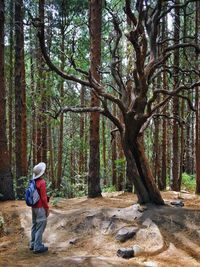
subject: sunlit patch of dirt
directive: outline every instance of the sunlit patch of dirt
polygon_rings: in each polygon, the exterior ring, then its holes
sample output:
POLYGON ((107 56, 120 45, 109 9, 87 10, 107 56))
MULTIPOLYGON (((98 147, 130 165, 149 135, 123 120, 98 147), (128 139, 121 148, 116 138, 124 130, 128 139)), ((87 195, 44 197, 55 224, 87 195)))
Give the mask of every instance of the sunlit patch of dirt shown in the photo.
POLYGON ((44 236, 44 243, 49 247, 49 251, 42 255, 36 255, 29 251, 28 245, 30 236, 31 222, 31 209, 25 205, 24 201, 10 201, 0 203, 0 212, 3 216, 5 221, 3 230, 0 237, 0 266, 10 267, 19 266, 37 266, 41 267, 66 266, 88 266, 102 267, 113 266, 153 266, 157 267, 168 266, 195 267, 200 266, 200 197, 184 192, 180 193, 168 191, 163 193, 163 197, 167 205, 163 206, 158 206, 148 205, 142 211, 137 203, 136 195, 120 192, 103 194, 103 198, 87 199, 86 197, 70 199, 61 199, 56 205, 51 206, 51 210, 44 236), (122 227, 138 227, 137 235, 125 242, 121 243, 115 239, 115 235, 122 227), (135 245, 139 245, 142 249, 141 255, 127 260, 117 256, 117 250, 120 248, 129 248, 135 245), (169 204, 173 200, 180 200, 184 202, 184 207, 176 207, 169 204))

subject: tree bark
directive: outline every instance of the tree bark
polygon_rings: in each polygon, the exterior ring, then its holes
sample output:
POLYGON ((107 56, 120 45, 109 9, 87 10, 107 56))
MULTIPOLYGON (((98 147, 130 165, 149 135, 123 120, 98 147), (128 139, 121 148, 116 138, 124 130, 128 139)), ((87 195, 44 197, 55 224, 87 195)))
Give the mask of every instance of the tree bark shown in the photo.
POLYGON ((26 134, 27 136, 26 129, 26 103, 25 80, 25 76, 24 53, 24 44, 23 21, 23 0, 16 0, 15 3, 15 140, 16 162, 16 168, 17 190, 17 196, 22 199, 24 196, 23 180, 21 178, 27 176, 27 145, 26 134))
POLYGON ((54 150, 52 142, 52 131, 50 123, 48 126, 48 145, 50 153, 49 154, 49 161, 48 159, 49 165, 49 174, 50 180, 52 183, 52 188, 55 189, 56 187, 56 180, 54 172, 54 164, 55 166, 54 157, 54 150))
MULTIPOLYGON (((200 99, 199 88, 200 87, 196 88, 196 128, 196 145, 195 143, 196 151, 196 191, 195 189, 196 194, 200 194, 200 99)), ((199 44, 199 38, 198 38, 200 31, 200 4, 198 0, 196 3, 196 30, 195 28, 196 43, 199 44)), ((198 52, 196 55, 196 62, 198 62, 199 58, 198 52)), ((198 65, 197 68, 199 67, 198 65)))
POLYGON ((5 5, 4 0, 0 0, 0 74, 1 72, 0 79, 0 200, 10 200, 14 199, 13 180, 13 178, 11 172, 11 167, 9 158, 9 154, 7 146, 6 127, 6 99, 5 86, 4 65, 4 35, 5 9, 5 5))
POLYGON ((156 182, 160 181, 159 180, 160 175, 160 142, 159 138, 160 124, 159 118, 155 118, 154 123, 155 127, 154 131, 153 154, 153 163, 152 161, 153 167, 153 174, 156 182))
POLYGON ((31 41, 30 50, 30 79, 31 101, 32 99, 31 104, 32 112, 31 121, 32 125, 31 129, 32 155, 32 165, 35 166, 36 164, 36 125, 36 106, 35 101, 34 101, 36 97, 35 80, 35 76, 34 57, 34 50, 33 52, 34 43, 32 40, 33 36, 32 35, 32 27, 30 27, 29 33, 30 43, 31 41))
MULTIPOLYGON (((172 172, 171 189, 175 191, 180 191, 179 181, 180 169, 180 157, 179 153, 180 149, 179 144, 179 126, 177 120, 174 120, 173 125, 173 134, 172 143, 173 147, 172 162, 172 172)), ((174 43, 175 45, 179 43, 179 39, 180 33, 179 31, 180 25, 179 8, 175 8, 175 12, 174 31, 174 43)), ((174 53, 174 72, 173 70, 174 78, 174 91, 178 85, 179 80, 178 76, 179 58, 179 51, 177 48, 174 53)), ((179 101, 178 97, 174 97, 173 100, 173 116, 178 118, 179 114, 179 101)), ((179 0, 174 1, 177 5, 181 3, 180 2, 179 0)))
POLYGON ((159 191, 156 186, 156 184, 149 165, 147 158, 146 158, 144 150, 143 137, 139 137, 137 141, 138 142, 132 142, 133 140, 132 139, 130 143, 130 139, 125 135, 122 139, 123 146, 124 152, 127 162, 127 173, 131 178, 133 182, 135 190, 136 193, 138 198, 138 202, 141 204, 148 203, 153 203, 159 205, 163 205, 164 203, 159 191))
MULTIPOLYGON (((83 112, 80 116, 80 145, 79 162, 79 174, 82 175, 84 171, 84 159, 85 161, 84 156, 84 133, 85 131, 84 127, 85 125, 84 120, 84 116, 83 112)), ((80 105, 83 106, 84 106, 84 96, 85 98, 84 89, 82 85, 80 93, 80 105)))
MULTIPOLYGON (((167 169, 167 123, 166 119, 163 119, 162 123, 161 142, 161 175, 162 176, 158 177, 158 186, 159 190, 165 190, 166 188, 167 169)), ((165 64, 163 64, 163 72, 162 77, 163 85, 163 89, 167 91, 168 90, 167 79, 167 73, 165 64)), ((164 18, 162 20, 162 39, 167 38, 167 20, 168 19, 164 18)), ((167 111, 167 107, 165 106, 163 109, 163 113, 165 117, 167 111)), ((162 52, 165 51, 167 44, 166 42, 162 47, 162 52)))
MULTIPOLYGON (((120 169, 117 173, 117 190, 120 191, 124 190, 125 180, 125 167, 124 165, 123 167, 121 163, 121 168, 120 169)), ((124 158, 125 159, 124 151, 123 150, 122 145, 121 138, 118 134, 117 137, 117 158, 121 160, 122 163, 124 158)), ((132 185, 131 187, 131 192, 132 190, 132 185)))
MULTIPOLYGON (((57 177, 57 184, 56 186, 59 190, 61 185, 62 179, 62 170, 63 152, 63 140, 64 118, 63 114, 61 114, 60 119, 59 137, 58 144, 58 158, 57 177)), ((64 68, 65 59, 64 54, 64 42, 65 38, 64 34, 65 32, 64 28, 65 26, 63 20, 63 15, 62 13, 61 31, 61 69, 63 72, 64 68)), ((64 95, 64 81, 62 78, 60 86, 60 93, 61 103, 62 103, 64 95)))
MULTIPOLYGON (((99 140, 99 128, 100 114, 96 112, 90 114, 90 156, 89 163, 88 186, 88 197, 92 197, 90 198, 101 196, 100 179, 100 163, 99 140)), ((98 82, 100 81, 100 76, 98 72, 98 68, 101 63, 101 27, 102 5, 102 0, 90 0, 90 13, 89 17, 90 21, 89 20, 90 30, 90 56, 91 64, 90 69, 92 77, 98 82)), ((99 106, 99 99, 92 92, 91 99, 91 106, 99 106)))
MULTIPOLYGON (((111 140, 112 150, 112 184, 118 191, 117 178, 116 161, 117 157, 117 133, 113 134, 113 136, 111 140)), ((113 102, 113 115, 116 116, 116 106, 113 102)), ((113 126, 113 130, 115 129, 113 126)))
POLYGON ((12 168, 13 156, 13 122, 13 96, 13 78, 14 74, 13 67, 13 49, 14 43, 13 32, 13 28, 14 24, 13 21, 14 15, 13 17, 14 9, 13 0, 10 0, 10 4, 9 6, 10 12, 10 16, 9 43, 9 84, 8 103, 8 117, 9 121, 8 136, 9 144, 8 142, 9 151, 9 155, 11 168, 12 168))
POLYGON ((103 117, 101 121, 102 123, 102 153, 103 171, 102 173, 104 181, 106 180, 107 170, 106 152, 106 125, 105 127, 106 121, 104 117, 103 117))
POLYGON ((147 158, 145 154, 143 139, 143 137, 139 137, 137 143, 133 145, 134 149, 133 151, 132 149, 132 153, 134 153, 134 156, 137 167, 140 177, 142 181, 142 188, 140 185, 140 188, 135 187, 137 194, 141 195, 142 201, 143 203, 149 202, 160 205, 164 204, 164 202, 158 189, 157 188, 154 177, 153 176, 147 158), (144 195, 145 193, 146 197, 144 199, 144 195))

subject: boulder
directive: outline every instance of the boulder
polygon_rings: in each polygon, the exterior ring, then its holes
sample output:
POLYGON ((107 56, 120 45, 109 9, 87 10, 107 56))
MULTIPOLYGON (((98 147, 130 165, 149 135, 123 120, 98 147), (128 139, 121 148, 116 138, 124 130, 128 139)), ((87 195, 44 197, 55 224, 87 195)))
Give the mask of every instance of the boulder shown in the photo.
POLYGON ((117 255, 117 256, 128 259, 129 258, 134 257, 134 253, 133 248, 120 248, 119 250, 118 248, 117 255))
POLYGON ((184 205, 184 204, 181 200, 178 200, 170 202, 170 204, 175 206, 178 207, 183 207, 184 205))
POLYGON ((137 233, 138 229, 137 227, 125 227, 121 229, 117 232, 117 233, 115 237, 116 240, 122 242, 124 242, 131 238, 137 233))

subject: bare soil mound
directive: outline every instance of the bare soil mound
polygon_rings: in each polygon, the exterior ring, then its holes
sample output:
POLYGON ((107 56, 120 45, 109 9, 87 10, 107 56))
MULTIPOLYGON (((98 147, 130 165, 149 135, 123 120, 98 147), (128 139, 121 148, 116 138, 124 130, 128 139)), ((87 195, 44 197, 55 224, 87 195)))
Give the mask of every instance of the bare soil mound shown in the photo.
POLYGON ((0 203, 0 214, 4 219, 4 227, 0 233, 0 266, 10 267, 19 266, 59 267, 70 266, 88 266, 102 267, 113 266, 165 266, 200 267, 200 197, 187 193, 166 192, 162 194, 166 204, 165 206, 157 206, 149 205, 142 207, 137 204, 136 195, 120 192, 105 194, 103 198, 89 199, 85 197, 72 199, 61 199, 56 205, 52 205, 47 227, 44 236, 44 243, 49 247, 49 251, 42 255, 34 255, 28 248, 31 224, 31 209, 27 207, 23 201, 10 201, 0 203), (138 254, 128 260, 117 256, 117 251, 121 248, 131 248, 136 245, 140 250, 138 254), (123 243, 117 240, 116 236, 119 231, 123 229, 133 229, 138 229, 133 236, 123 243), (180 199, 184 203, 184 207, 170 205, 171 201, 180 199))

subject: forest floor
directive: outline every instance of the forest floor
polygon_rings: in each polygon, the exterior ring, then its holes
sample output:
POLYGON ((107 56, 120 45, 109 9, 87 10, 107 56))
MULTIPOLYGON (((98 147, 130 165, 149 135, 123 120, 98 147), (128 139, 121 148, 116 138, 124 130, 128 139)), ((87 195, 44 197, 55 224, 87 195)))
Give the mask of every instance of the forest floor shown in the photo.
POLYGON ((162 193, 166 206, 158 206, 148 205, 144 207, 139 206, 135 195, 121 192, 111 193, 104 193, 103 198, 89 199, 85 197, 70 199, 61 199, 57 202, 53 201, 55 205, 51 205, 50 214, 44 236, 44 243, 49 247, 49 251, 43 254, 33 254, 28 247, 31 224, 31 209, 25 205, 24 201, 9 201, 0 203, 0 214, 4 219, 4 229, 0 233, 0 266, 9 267, 21 267, 25 266, 32 267, 63 267, 67 266, 72 267, 76 266, 85 267, 96 266, 94 267, 124 266, 147 266, 158 267, 162 266, 169 267, 193 267, 200 266, 200 197, 193 194, 172 192, 171 191, 162 193), (132 226, 138 229, 136 235, 124 243, 119 242, 115 238, 117 232, 122 228, 132 226), (135 245, 140 246, 141 251, 139 255, 129 259, 124 259, 116 255, 119 248, 129 248, 135 245), (184 203, 184 207, 171 206, 170 201, 180 199, 184 203))

